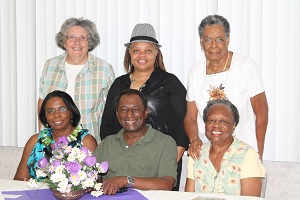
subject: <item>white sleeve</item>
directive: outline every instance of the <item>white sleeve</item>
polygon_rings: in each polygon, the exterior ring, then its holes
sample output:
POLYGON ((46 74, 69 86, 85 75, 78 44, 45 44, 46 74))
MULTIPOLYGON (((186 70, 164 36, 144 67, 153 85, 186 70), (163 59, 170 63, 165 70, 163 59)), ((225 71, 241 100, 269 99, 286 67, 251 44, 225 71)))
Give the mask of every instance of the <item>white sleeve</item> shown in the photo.
POLYGON ((263 84, 261 72, 257 64, 252 59, 248 58, 245 62, 245 66, 244 77, 245 77, 248 90, 248 94, 250 98, 265 91, 264 85, 263 84))
POLYGON ((194 66, 190 69, 188 76, 187 85, 187 89, 186 100, 190 102, 195 101, 195 97, 193 91, 194 91, 193 87, 194 73, 195 73, 194 66))

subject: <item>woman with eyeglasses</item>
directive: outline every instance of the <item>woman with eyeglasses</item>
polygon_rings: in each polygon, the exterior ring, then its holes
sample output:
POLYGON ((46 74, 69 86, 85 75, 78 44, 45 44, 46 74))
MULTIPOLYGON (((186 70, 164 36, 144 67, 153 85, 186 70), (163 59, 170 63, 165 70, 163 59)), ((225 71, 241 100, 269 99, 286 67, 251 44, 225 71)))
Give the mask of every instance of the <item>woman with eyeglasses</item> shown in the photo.
POLYGON ((240 54, 229 51, 228 48, 230 40, 230 26, 228 21, 223 17, 219 15, 209 15, 201 21, 199 28, 200 42, 201 48, 205 55, 205 59, 191 67, 188 77, 187 92, 186 101, 187 99, 187 110, 184 122, 185 131, 190 141, 189 154, 195 159, 200 157, 200 146, 207 141, 205 134, 204 124, 201 118, 203 117, 201 111, 205 108, 206 104, 209 100, 220 99, 228 99, 235 104, 239 111, 240 115, 240 125, 236 130, 236 137, 246 142, 255 148, 258 152, 261 160, 263 158, 264 144, 268 120, 268 106, 264 87, 259 68, 253 60, 240 54))
POLYGON ((236 107, 229 100, 223 99, 216 99, 208 102, 203 112, 203 120, 205 124, 205 136, 209 139, 207 143, 203 144, 199 150, 201 154, 200 159, 195 160, 191 157, 189 157, 187 168, 187 177, 185 189, 186 192, 194 192, 218 194, 250 196, 261 196, 262 188, 262 180, 265 176, 265 169, 255 149, 235 137, 233 133, 236 130, 239 123, 239 113, 236 107))
POLYGON ((14 178, 16 180, 29 180, 30 178, 37 179, 36 170, 39 161, 42 157, 46 157, 49 160, 52 156, 52 145, 62 136, 66 136, 69 141, 69 146, 76 147, 84 146, 92 152, 96 149, 97 143, 94 137, 90 135, 87 129, 83 129, 79 123, 81 116, 79 111, 70 95, 62 91, 57 90, 49 93, 45 98, 41 106, 39 114, 39 119, 45 128, 39 133, 33 135, 26 143, 21 160, 14 178))
POLYGON ((113 69, 111 65, 105 61, 97 57, 90 53, 100 42, 100 38, 94 23, 87 19, 68 18, 62 25, 60 30, 56 35, 56 42, 57 46, 65 51, 62 55, 52 58, 46 61, 40 80, 38 107, 39 110, 44 99, 47 94, 55 90, 59 90, 67 92, 74 100, 82 116, 81 121, 83 128, 89 129, 90 133, 96 138, 97 142, 100 142, 99 130, 103 108, 108 90, 115 78, 113 69))

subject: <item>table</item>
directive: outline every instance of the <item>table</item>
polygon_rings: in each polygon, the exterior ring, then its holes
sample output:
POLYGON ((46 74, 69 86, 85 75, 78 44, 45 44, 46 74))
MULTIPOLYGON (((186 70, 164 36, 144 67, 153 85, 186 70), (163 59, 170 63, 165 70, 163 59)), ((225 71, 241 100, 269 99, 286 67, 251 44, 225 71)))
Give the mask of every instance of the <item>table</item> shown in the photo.
MULTIPOLYGON (((255 197, 238 196, 226 195, 203 194, 202 193, 180 192, 171 191, 153 190, 144 191, 140 190, 136 190, 139 192, 148 199, 151 200, 177 200, 175 199, 182 200, 193 200, 191 199, 200 200, 260 200, 258 199, 263 200, 263 198, 255 197)), ((0 180, 0 191, 14 191, 27 190, 31 189, 26 186, 26 182, 22 181, 7 180, 1 179, 0 180)), ((2 192, 0 195, 0 200, 4 200, 4 198, 12 197, 14 196, 2 195, 2 192)), ((40 183, 40 188, 43 189, 47 188, 46 184, 41 185, 40 183)), ((101 200, 101 197, 99 197, 99 200, 101 200)))

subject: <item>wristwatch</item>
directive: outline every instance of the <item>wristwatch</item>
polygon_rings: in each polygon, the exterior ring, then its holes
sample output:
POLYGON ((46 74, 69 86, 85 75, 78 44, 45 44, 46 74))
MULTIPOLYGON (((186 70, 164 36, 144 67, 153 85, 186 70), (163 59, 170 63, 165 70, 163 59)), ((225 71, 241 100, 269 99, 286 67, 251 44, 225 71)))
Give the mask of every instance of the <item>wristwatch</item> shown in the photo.
POLYGON ((128 186, 126 187, 130 188, 133 187, 134 183, 134 178, 131 176, 127 176, 127 180, 128 186))

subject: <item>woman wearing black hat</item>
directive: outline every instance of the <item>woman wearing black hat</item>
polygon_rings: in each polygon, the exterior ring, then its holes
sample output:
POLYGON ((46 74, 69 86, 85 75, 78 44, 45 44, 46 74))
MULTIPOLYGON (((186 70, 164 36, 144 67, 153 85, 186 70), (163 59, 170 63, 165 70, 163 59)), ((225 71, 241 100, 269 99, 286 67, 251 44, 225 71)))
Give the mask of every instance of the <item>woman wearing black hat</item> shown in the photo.
POLYGON ((107 99, 103 115, 100 131, 100 136, 102 140, 109 135, 115 134, 122 129, 116 117, 116 109, 112 103, 114 99, 122 90, 130 88, 139 90, 147 96, 148 100, 149 114, 145 122, 165 134, 169 135, 176 141, 178 152, 177 163, 178 161, 178 171, 177 184, 174 190, 179 190, 180 179, 182 163, 182 156, 189 143, 186 135, 184 131, 183 122, 186 110, 186 89, 176 76, 167 72, 166 71, 163 61, 163 57, 160 48, 161 46, 156 39, 155 31, 152 25, 148 24, 137 24, 133 30, 130 42, 125 44, 126 50, 124 60, 124 67, 128 73, 117 78, 113 83, 108 93, 107 99))

